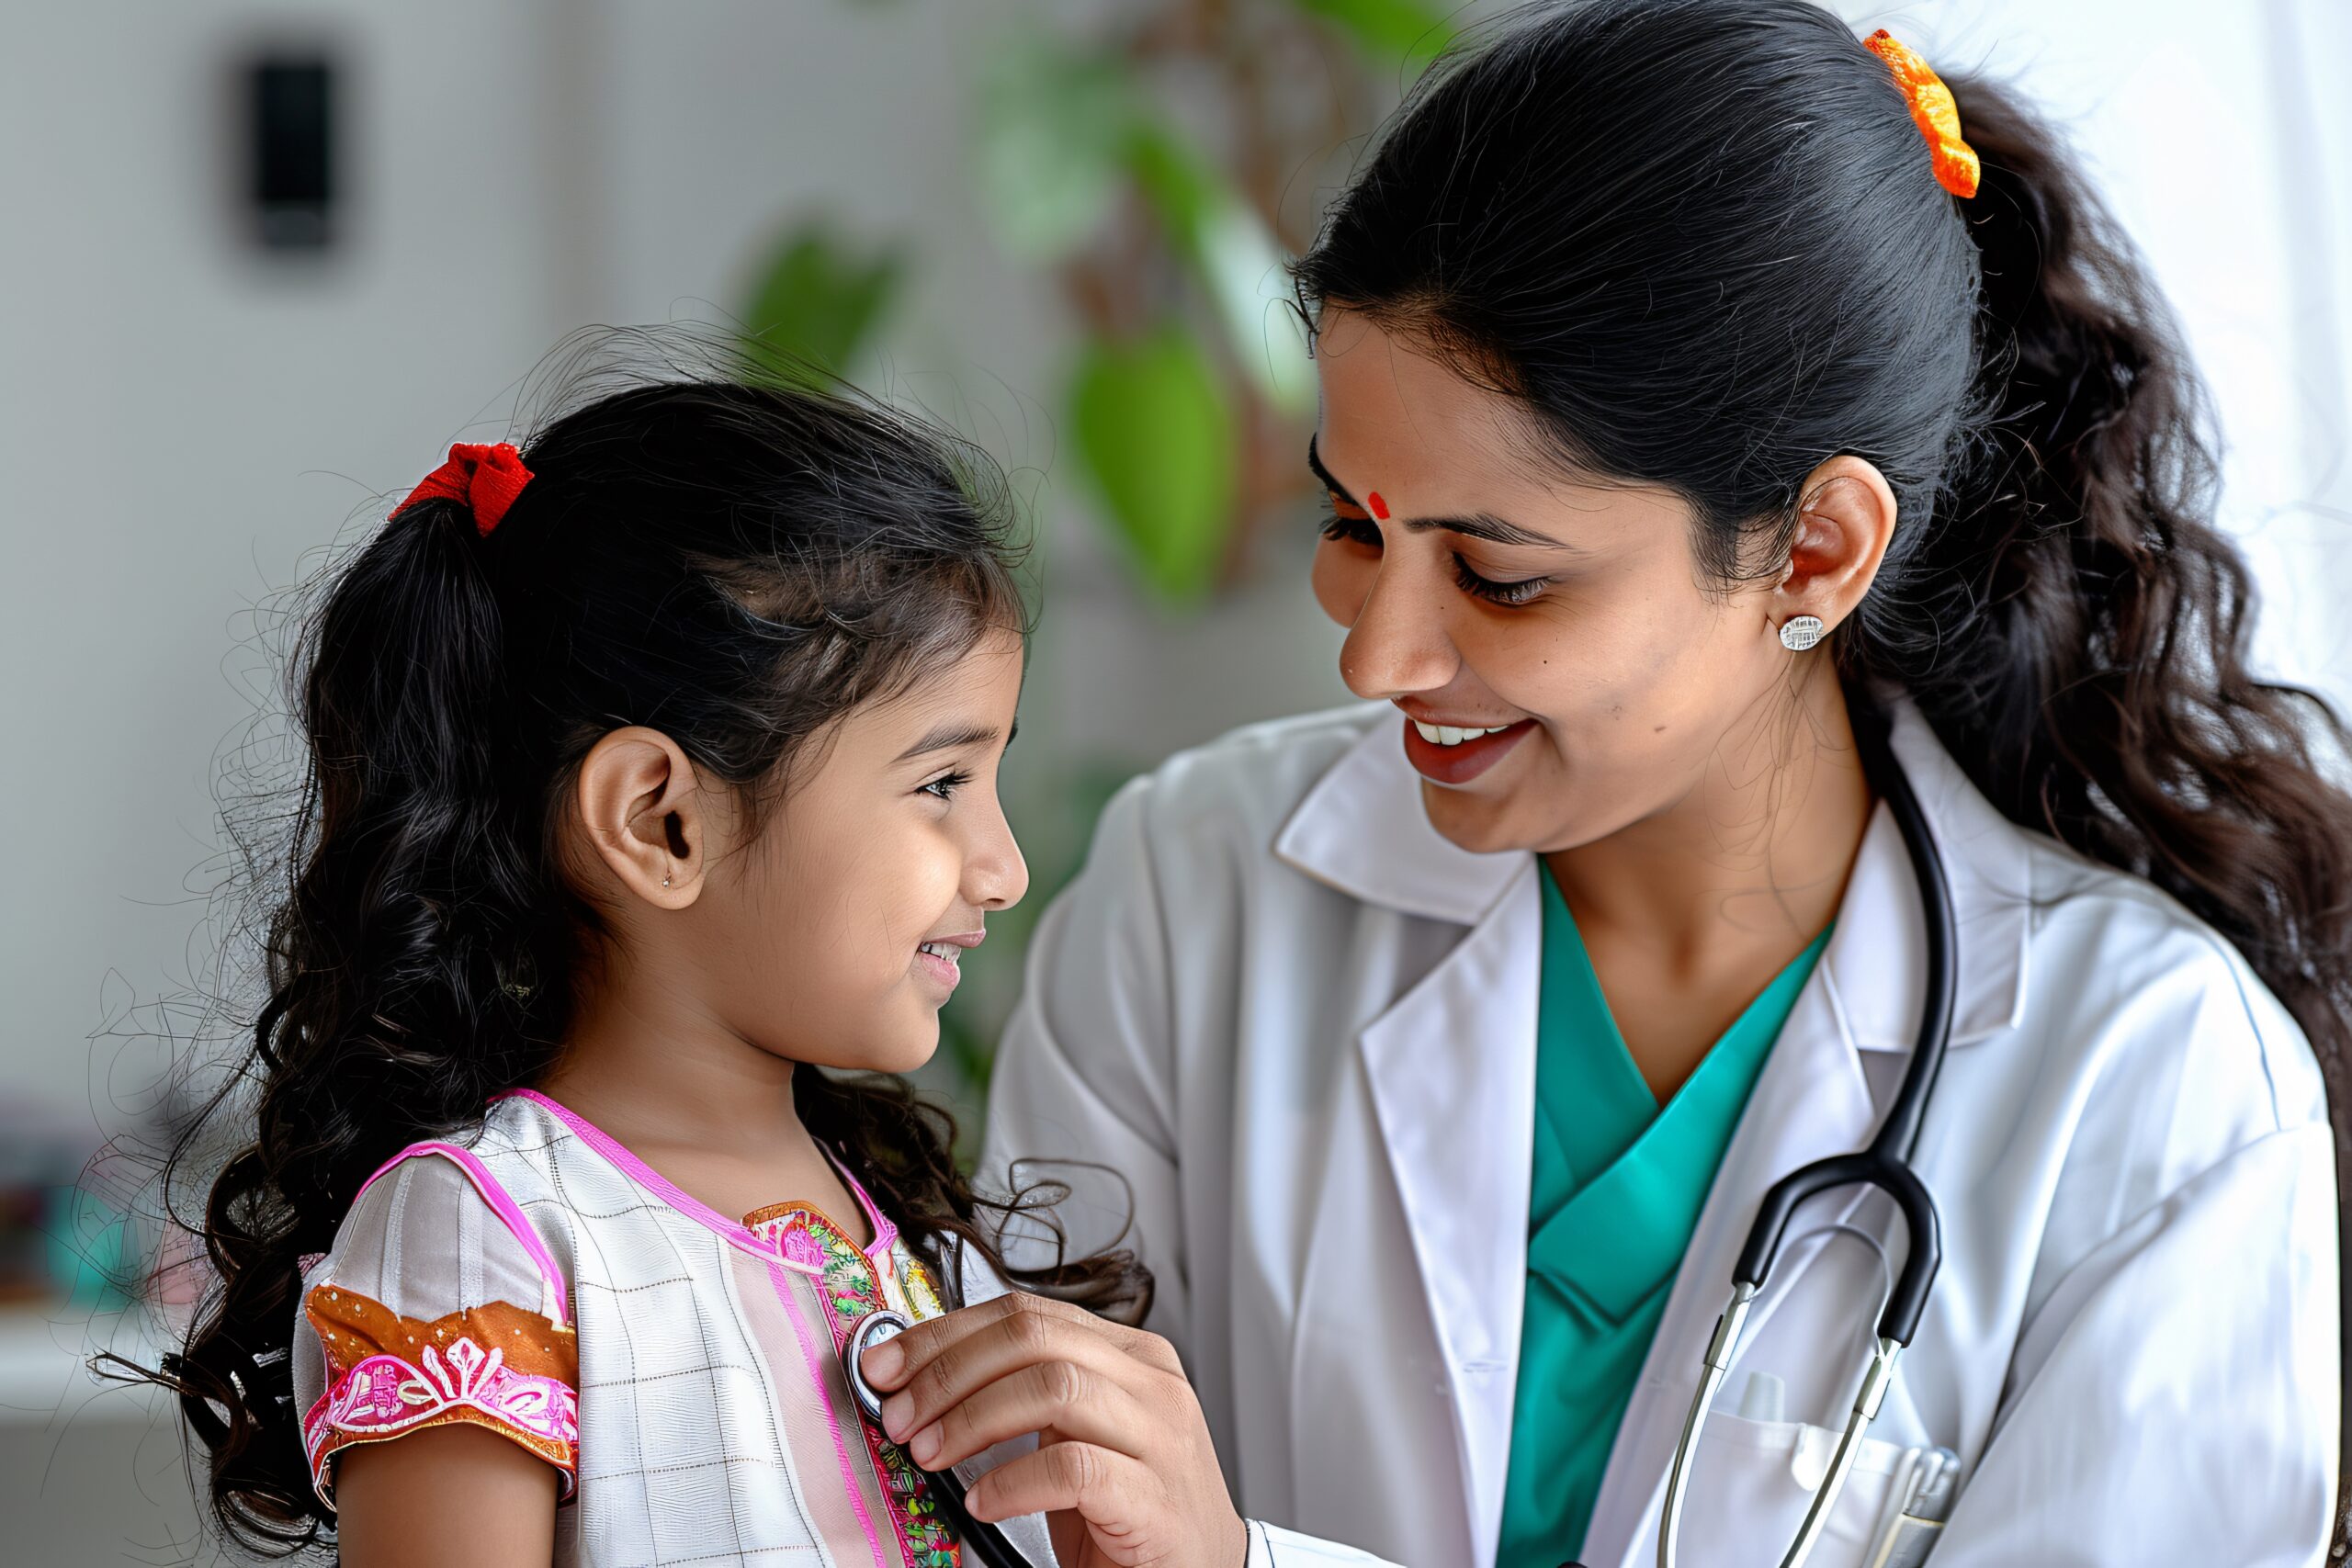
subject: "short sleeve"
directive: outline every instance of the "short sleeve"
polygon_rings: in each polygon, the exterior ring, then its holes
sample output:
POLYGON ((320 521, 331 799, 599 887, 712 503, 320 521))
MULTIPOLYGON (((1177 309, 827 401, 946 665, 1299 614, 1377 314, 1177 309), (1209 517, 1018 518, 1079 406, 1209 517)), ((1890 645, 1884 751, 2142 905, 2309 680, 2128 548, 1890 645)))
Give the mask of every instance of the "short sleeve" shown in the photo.
POLYGON ((331 1508, 334 1457, 344 1449, 461 1421, 494 1431, 558 1468, 567 1499, 578 1472, 577 1344, 565 1306, 566 1292, 527 1220, 478 1164, 453 1151, 413 1154, 380 1175, 356 1200, 326 1255, 307 1269, 292 1340, 292 1372, 313 1486, 331 1508))

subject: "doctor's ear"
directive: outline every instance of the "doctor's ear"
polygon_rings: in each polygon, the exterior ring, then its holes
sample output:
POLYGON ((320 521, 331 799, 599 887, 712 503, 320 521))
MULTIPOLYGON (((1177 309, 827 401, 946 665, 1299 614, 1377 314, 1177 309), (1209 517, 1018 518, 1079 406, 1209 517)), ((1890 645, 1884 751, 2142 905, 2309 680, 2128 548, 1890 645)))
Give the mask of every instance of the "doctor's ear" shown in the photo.
POLYGON ((588 850, 627 891, 661 908, 684 909, 698 898, 711 854, 712 802, 691 761, 669 736, 646 727, 628 727, 607 733, 595 743, 579 767, 573 799, 588 850))
POLYGON ((1826 631, 1838 626, 1858 605, 1874 580, 1895 525, 1898 504, 1886 479, 1874 465, 1849 454, 1828 458, 1807 475, 1799 490, 1798 513, 1790 555, 1768 604, 1770 636, 1794 616, 1818 616, 1826 631))

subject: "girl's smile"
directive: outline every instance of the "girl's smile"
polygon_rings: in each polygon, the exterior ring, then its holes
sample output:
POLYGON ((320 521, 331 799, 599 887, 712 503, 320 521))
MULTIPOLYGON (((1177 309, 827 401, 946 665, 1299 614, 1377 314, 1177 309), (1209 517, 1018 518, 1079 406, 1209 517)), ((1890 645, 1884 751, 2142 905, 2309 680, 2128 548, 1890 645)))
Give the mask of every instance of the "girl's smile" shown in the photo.
POLYGON ((985 931, 973 931, 928 940, 918 947, 915 967, 951 994, 960 982, 960 958, 965 951, 978 946, 985 939, 985 931))

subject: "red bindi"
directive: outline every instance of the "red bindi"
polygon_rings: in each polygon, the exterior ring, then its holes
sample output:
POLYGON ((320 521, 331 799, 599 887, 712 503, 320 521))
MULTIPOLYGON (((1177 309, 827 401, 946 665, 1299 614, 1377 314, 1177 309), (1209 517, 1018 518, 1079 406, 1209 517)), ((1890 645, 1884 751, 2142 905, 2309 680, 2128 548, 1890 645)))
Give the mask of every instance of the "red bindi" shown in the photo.
POLYGON ((1390 514, 1388 507, 1379 493, 1375 491, 1367 493, 1368 508, 1375 519, 1386 521, 1390 514))

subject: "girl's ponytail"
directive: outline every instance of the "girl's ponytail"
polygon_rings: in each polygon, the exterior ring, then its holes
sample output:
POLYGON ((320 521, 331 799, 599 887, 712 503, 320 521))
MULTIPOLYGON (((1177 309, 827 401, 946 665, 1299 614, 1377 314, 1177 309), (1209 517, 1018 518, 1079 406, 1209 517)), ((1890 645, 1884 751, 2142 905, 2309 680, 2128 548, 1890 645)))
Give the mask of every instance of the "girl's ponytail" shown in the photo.
POLYGON ((1980 192, 1961 207, 1983 258, 1982 423, 1910 570, 1925 612, 1912 636, 1853 643, 1856 663, 1903 683, 1975 783, 2005 814, 2156 884, 2225 936, 2298 1019, 2317 1053, 2336 1131, 2340 1190, 2352 1189, 2352 802, 2323 770, 2344 754, 2339 719, 2312 693, 2260 680, 2248 667, 2252 587, 2243 559, 2211 519, 2219 470, 2198 383, 2154 285, 2047 130, 1993 85, 1952 83, 1968 139, 1984 162, 1980 192))
POLYGON ((254 1026, 257 1133, 211 1187, 204 1230, 220 1285, 167 1371, 209 1449, 216 1512, 242 1542, 281 1551, 314 1539, 323 1519, 305 1465, 285 1347, 300 1303, 301 1259, 328 1247, 360 1183, 399 1147, 473 1124, 491 1093, 532 1077, 561 1025, 546 1015, 563 995, 563 949, 537 877, 539 803, 516 790, 515 719, 492 557, 497 548, 463 500, 426 499, 409 504, 356 555, 303 625, 293 701, 313 757, 286 892, 266 932, 269 998, 254 1026))
POLYGON ((2343 957, 2352 953, 2352 909, 2337 895, 2352 879, 2346 799, 2314 770, 2311 744, 2343 739, 2333 715, 2310 693, 2257 680, 2247 666, 2253 590, 2238 553, 2211 520, 2218 468, 2199 386, 2155 288, 2045 129, 1989 84, 1954 84, 1969 139, 1984 161, 1983 186, 1961 208, 1983 260, 1979 408, 1950 468, 1952 477, 1891 607, 1915 619, 1858 640, 1860 661, 1903 682, 1976 781, 2007 814, 2159 884, 2222 931, 2282 998, 2313 1004, 2324 1046, 2342 1041, 2343 957))

